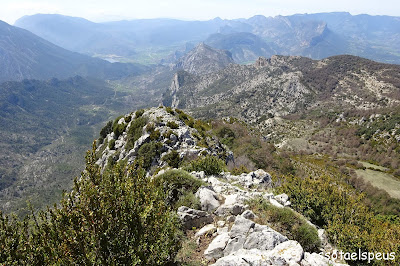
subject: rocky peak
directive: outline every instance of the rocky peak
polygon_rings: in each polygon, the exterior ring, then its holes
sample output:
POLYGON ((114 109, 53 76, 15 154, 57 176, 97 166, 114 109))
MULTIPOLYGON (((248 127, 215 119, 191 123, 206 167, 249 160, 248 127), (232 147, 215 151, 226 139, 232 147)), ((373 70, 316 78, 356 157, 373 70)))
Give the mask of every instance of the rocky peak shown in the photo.
POLYGON ((175 66, 175 69, 180 70, 184 70, 190 73, 195 74, 205 74, 214 72, 224 68, 230 64, 234 62, 231 53, 227 51, 215 49, 203 43, 200 43, 193 49, 178 61, 175 66))

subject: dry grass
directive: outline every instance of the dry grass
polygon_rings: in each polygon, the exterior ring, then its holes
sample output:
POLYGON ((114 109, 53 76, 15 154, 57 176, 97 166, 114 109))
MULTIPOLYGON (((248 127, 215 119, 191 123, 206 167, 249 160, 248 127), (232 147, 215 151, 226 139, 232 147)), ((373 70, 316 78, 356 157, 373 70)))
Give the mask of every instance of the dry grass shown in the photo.
POLYGON ((394 197, 395 198, 400 199, 400 180, 396 179, 392 175, 378 171, 376 171, 369 169, 363 170, 360 169, 356 170, 357 175, 361 177, 366 181, 368 181, 374 186, 384 190, 388 192, 390 196, 394 197))

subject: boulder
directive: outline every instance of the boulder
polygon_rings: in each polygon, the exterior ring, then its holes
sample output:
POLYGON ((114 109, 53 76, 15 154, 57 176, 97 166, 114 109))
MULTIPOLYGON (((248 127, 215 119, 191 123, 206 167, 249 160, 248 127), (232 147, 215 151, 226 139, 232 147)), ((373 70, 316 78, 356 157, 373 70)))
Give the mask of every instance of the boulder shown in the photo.
POLYGON ((287 194, 283 193, 283 194, 278 195, 274 197, 280 204, 285 205, 286 202, 288 202, 289 198, 287 194))
POLYGON ((207 187, 200 187, 195 194, 195 195, 200 201, 201 205, 201 209, 204 211, 209 211, 209 212, 213 211, 218 208, 220 204, 218 200, 218 196, 214 191, 207 187))
POLYGON ((278 202, 278 201, 273 198, 270 198, 269 201, 271 204, 272 205, 279 208, 284 208, 284 206, 278 202))
POLYGON ((252 220, 256 218, 256 216, 251 210, 247 210, 245 211, 240 215, 243 217, 247 219, 248 219, 252 220))
POLYGON ((249 234, 243 246, 244 249, 249 249, 270 250, 274 249, 278 245, 288 240, 288 238, 277 232, 271 228, 266 225, 262 225, 256 224, 252 233, 249 234))
POLYGON ((254 222, 245 218, 241 216, 237 216, 229 234, 230 238, 226 246, 224 251, 224 255, 226 256, 237 250, 242 249, 248 235, 252 230, 254 228, 255 224, 254 222))
POLYGON ((204 235, 210 235, 214 233, 218 229, 213 225, 215 224, 208 224, 206 225, 199 230, 195 235, 196 237, 200 237, 204 235))
POLYGON ((206 250, 205 249, 204 255, 208 260, 217 259, 223 257, 223 252, 225 248, 227 243, 230 238, 229 234, 226 232, 220 234, 211 242, 206 250))
POLYGON ((252 250, 239 249, 239 250, 227 256, 221 258, 216 261, 217 262, 211 265, 218 266, 226 266, 241 265, 245 266, 254 265, 260 266, 267 265, 272 265, 269 260, 268 257, 268 251, 252 250))
POLYGON ((179 207, 177 212, 178 216, 182 223, 185 230, 186 229, 199 228, 205 225, 213 222, 213 219, 211 215, 204 211, 192 209, 185 206, 180 206, 182 207, 179 207))
POLYGON ((280 265, 283 261, 287 263, 288 264, 300 263, 304 255, 304 252, 302 247, 298 242, 293 240, 289 240, 289 241, 282 242, 282 243, 278 245, 271 251, 270 255, 270 259, 272 263, 272 265, 280 265))

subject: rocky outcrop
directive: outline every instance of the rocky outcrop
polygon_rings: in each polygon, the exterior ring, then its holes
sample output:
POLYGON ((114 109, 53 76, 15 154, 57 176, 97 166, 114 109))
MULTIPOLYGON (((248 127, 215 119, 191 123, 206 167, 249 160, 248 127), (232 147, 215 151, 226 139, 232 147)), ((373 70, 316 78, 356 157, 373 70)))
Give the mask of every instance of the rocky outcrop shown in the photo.
POLYGON ((99 145, 96 151, 99 158, 97 162, 103 170, 110 161, 126 161, 131 164, 136 159, 141 148, 146 144, 152 143, 157 147, 154 151, 154 156, 152 157, 151 166, 158 167, 163 167, 169 164, 162 158, 174 151, 178 154, 180 158, 197 156, 200 154, 211 154, 225 158, 229 155, 225 147, 216 140, 209 137, 202 138, 198 132, 189 121, 187 115, 183 115, 187 119, 180 118, 180 114, 172 110, 168 113, 165 107, 152 108, 139 112, 128 114, 116 121, 118 125, 113 128, 121 128, 121 131, 115 130, 107 135, 104 139, 103 143, 99 145), (132 132, 140 132, 140 136, 136 139, 132 132), (201 139, 204 144, 198 145, 201 139), (114 142, 114 146, 109 144, 114 142))
POLYGON ((179 206, 177 213, 179 217, 182 222, 184 228, 186 229, 199 228, 203 226, 212 222, 213 222, 213 218, 212 217, 209 213, 202 211, 189 208, 185 206, 181 206, 180 208, 179 206))
MULTIPOLYGON (((213 235, 213 238, 204 252, 204 257, 216 265, 318 265, 337 265, 333 262, 316 253, 309 253, 304 251, 302 246, 296 241, 289 239, 269 226, 256 223, 257 217, 246 204, 247 200, 256 197, 262 197, 270 202, 270 204, 281 208, 288 208, 290 200, 287 194, 276 195, 262 191, 271 187, 270 175, 261 169, 253 172, 236 176, 229 173, 220 173, 218 177, 205 175, 204 172, 191 172, 192 175, 208 183, 208 186, 201 186, 195 195, 200 199, 202 211, 198 211, 202 216, 198 220, 204 223, 204 219, 213 220, 211 224, 206 225, 195 234, 199 243, 201 237, 213 235), (211 218, 204 218, 205 213, 209 214, 211 218)), ((183 223, 185 228, 198 227, 198 224, 193 223, 196 218, 192 214, 196 211, 182 206, 177 212, 183 223)), ((319 230, 318 234, 322 242, 326 241, 323 230, 319 230)))

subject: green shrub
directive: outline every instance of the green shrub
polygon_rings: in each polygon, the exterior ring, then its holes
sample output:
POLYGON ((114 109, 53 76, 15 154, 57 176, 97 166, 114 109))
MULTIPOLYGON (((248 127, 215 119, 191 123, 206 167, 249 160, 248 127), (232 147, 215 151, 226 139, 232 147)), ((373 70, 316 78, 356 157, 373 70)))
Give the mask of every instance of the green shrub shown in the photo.
POLYGON ((258 198, 249 201, 250 209, 259 217, 257 221, 262 224, 266 224, 270 226, 275 230, 286 236, 290 239, 298 241, 305 250, 309 252, 317 252, 321 244, 316 228, 307 223, 307 221, 302 217, 289 208, 279 208, 272 205, 263 198, 258 198))
POLYGON ((175 114, 174 110, 170 107, 166 107, 166 111, 171 114, 174 115, 175 114))
POLYGON ((104 139, 107 135, 111 133, 113 128, 113 121, 108 121, 106 125, 102 128, 100 132, 100 136, 104 139))
POLYGON ((166 162, 167 162, 168 165, 173 168, 179 168, 180 165, 182 160, 181 159, 179 154, 176 150, 172 150, 172 151, 162 157, 162 160, 166 162))
POLYGON ((141 110, 137 110, 135 113, 135 117, 136 119, 140 117, 144 114, 145 110, 143 109, 139 109, 141 110))
POLYGON ((178 129, 179 127, 179 125, 173 121, 168 121, 166 125, 172 129, 178 129))
POLYGON ((154 159, 155 158, 160 155, 160 149, 162 146, 162 144, 158 142, 152 141, 151 142, 143 144, 139 149, 138 152, 138 158, 144 159, 143 160, 143 166, 145 169, 149 169, 154 159))
POLYGON ((180 223, 176 216, 165 203, 165 196, 161 187, 157 186, 146 177, 144 172, 139 165, 132 165, 127 168, 121 168, 118 164, 109 170, 102 173, 96 164, 93 150, 87 157, 87 166, 80 179, 76 178, 74 187, 72 192, 64 195, 61 203, 37 215, 27 216, 22 222, 14 218, 9 218, 0 213, 0 264, 11 265, 167 265, 174 262, 175 257, 181 245, 182 234, 179 229, 180 223))
POLYGON ((127 135, 128 141, 127 151, 134 147, 134 145, 135 141, 139 139, 142 135, 142 131, 147 122, 147 119, 143 116, 136 119, 132 122, 131 121, 131 125, 128 131, 128 137, 127 135))
POLYGON ((247 173, 251 172, 243 165, 238 166, 240 167, 235 167, 231 170, 231 174, 234 175, 239 175, 243 173, 247 173))
POLYGON ((223 127, 218 130, 217 130, 216 134, 219 138, 221 142, 231 148, 232 148, 234 139, 236 138, 234 131, 228 127, 223 127))
POLYGON ((115 134, 114 138, 117 139, 118 139, 119 136, 125 131, 127 124, 121 123, 123 124, 114 124, 113 129, 114 134, 115 134))
POLYGON ((179 198, 175 204, 174 203, 175 208, 173 209, 176 209, 180 207, 181 206, 185 206, 194 209, 201 209, 201 203, 199 199, 195 196, 195 192, 189 191, 191 192, 185 191, 183 191, 183 195, 179 197, 179 198))
POLYGON ((226 167, 224 161, 220 159, 215 156, 208 155, 204 157, 199 157, 198 159, 191 161, 189 165, 186 168, 187 171, 203 171, 208 175, 216 175, 226 170, 226 167))
POLYGON ((115 141, 113 138, 108 144, 109 149, 112 150, 115 148, 115 141))
POLYGON ((151 132, 150 135, 150 139, 151 141, 155 141, 159 139, 161 135, 160 131, 159 130, 155 130, 151 132))
POLYGON ((191 206, 197 206, 197 201, 193 197, 188 194, 194 194, 203 183, 201 180, 197 179, 184 170, 173 169, 167 171, 164 173, 155 177, 154 180, 156 186, 161 187, 165 193, 166 197, 166 201, 168 205, 176 209, 180 206, 189 202, 191 206))
POLYGON ((169 138, 171 134, 172 134, 174 133, 170 130, 169 130, 163 134, 163 137, 167 139, 169 138))
POLYGON ((150 124, 147 124, 146 128, 145 128, 147 132, 151 132, 150 133, 154 131, 155 129, 155 127, 153 123, 148 123, 150 124))
POLYGON ((132 117, 130 114, 129 116, 127 116, 124 118, 125 122, 125 123, 129 123, 131 121, 132 117))

